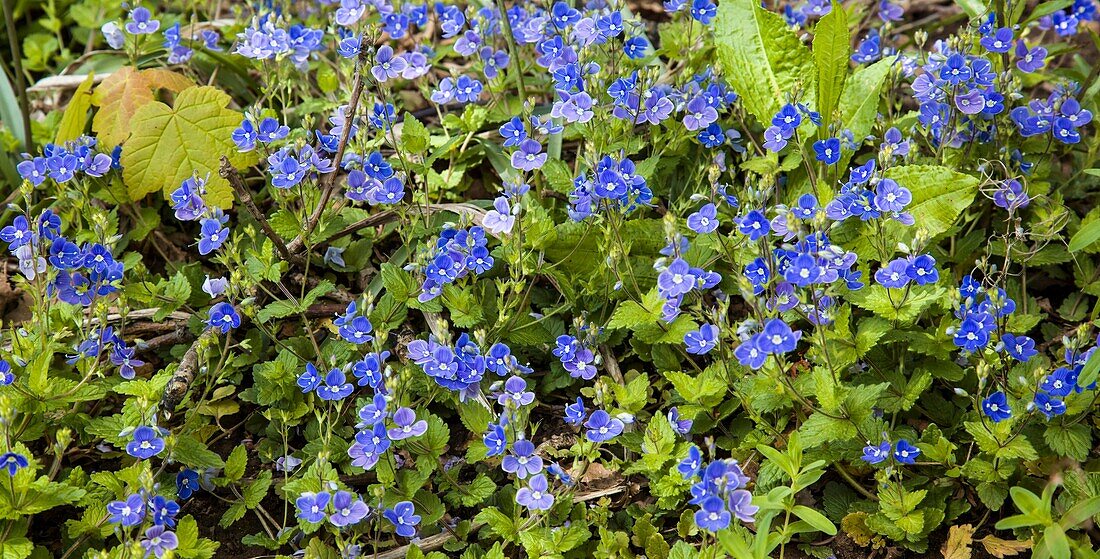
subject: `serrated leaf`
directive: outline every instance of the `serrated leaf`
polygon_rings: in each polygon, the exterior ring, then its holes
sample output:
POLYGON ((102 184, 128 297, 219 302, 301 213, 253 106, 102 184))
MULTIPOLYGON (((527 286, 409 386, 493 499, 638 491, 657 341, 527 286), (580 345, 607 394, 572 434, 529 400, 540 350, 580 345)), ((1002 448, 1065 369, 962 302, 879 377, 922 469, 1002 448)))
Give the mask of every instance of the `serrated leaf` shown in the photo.
POLYGON ((214 87, 200 86, 186 89, 177 96, 173 108, 161 102, 150 102, 137 109, 132 118, 133 133, 124 146, 121 160, 123 167, 123 178, 132 200, 139 200, 150 193, 160 190, 167 196, 179 186, 181 182, 196 173, 201 176, 208 176, 206 203, 225 209, 232 205, 233 193, 227 181, 217 174, 220 156, 226 155, 236 167, 245 166, 257 156, 253 153, 242 154, 236 148, 231 138, 232 132, 241 122, 241 114, 226 107, 231 100, 228 95, 214 87))
POLYGON ((1078 423, 1070 425, 1051 423, 1043 431, 1043 437, 1048 446, 1058 454, 1081 462, 1085 461, 1092 446, 1091 428, 1087 424, 1078 423))
POLYGON ((225 467, 223 471, 223 476, 227 479, 233 481, 237 481, 243 476, 247 463, 247 451, 245 446, 241 445, 234 448, 225 462, 225 467))
POLYGON ((926 165, 911 165, 892 168, 885 173, 886 177, 895 180, 899 185, 909 189, 912 195, 912 202, 906 209, 913 217, 917 227, 924 229, 930 237, 935 237, 945 232, 953 226, 955 221, 963 211, 971 205, 977 192, 979 182, 977 178, 945 167, 926 165))
POLYGON ((797 89, 803 90, 806 96, 800 101, 815 107, 815 72, 812 55, 779 15, 763 8, 754 0, 731 0, 720 3, 714 29, 719 61, 734 90, 741 96, 744 107, 762 123, 769 123, 787 96, 797 89))
POLYGON ((401 143, 403 148, 407 151, 414 154, 419 154, 425 151, 429 144, 430 136, 429 132, 420 121, 415 118, 411 113, 406 113, 401 129, 401 143))

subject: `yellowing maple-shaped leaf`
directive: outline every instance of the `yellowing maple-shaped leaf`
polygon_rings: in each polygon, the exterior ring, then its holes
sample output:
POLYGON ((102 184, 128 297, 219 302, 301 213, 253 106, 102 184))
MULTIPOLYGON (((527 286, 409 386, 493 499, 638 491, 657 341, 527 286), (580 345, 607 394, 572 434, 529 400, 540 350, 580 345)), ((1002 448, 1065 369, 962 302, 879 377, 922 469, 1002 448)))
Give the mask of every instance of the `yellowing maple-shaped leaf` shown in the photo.
POLYGON ((156 100, 154 93, 157 89, 166 89, 177 93, 195 84, 189 79, 177 73, 161 69, 138 70, 129 66, 123 67, 109 75, 95 90, 91 97, 92 104, 100 107, 93 119, 93 129, 96 133, 101 146, 109 148, 124 142, 130 134, 132 119, 139 108, 156 100))
POLYGON ((231 97, 213 86, 197 86, 185 89, 176 97, 173 108, 159 101, 148 103, 138 109, 132 120, 132 132, 122 151, 123 179, 132 200, 139 200, 149 193, 160 190, 167 196, 194 173, 204 178, 208 176, 206 203, 227 209, 232 205, 233 195, 230 184, 217 173, 220 157, 225 154, 235 166, 241 167, 255 162, 255 153, 240 153, 232 141, 232 133, 242 120, 242 114, 227 108, 231 97))
POLYGON ((943 546, 941 550, 944 559, 970 559, 972 554, 971 545, 973 541, 972 536, 975 528, 969 524, 958 526, 950 526, 948 539, 943 546))

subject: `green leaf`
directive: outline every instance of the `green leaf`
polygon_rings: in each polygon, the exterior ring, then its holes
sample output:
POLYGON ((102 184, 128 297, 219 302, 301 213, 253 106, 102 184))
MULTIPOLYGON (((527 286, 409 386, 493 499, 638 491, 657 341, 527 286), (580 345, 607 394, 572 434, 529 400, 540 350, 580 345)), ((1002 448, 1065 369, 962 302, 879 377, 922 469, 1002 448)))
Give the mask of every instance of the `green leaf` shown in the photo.
POLYGON ((218 454, 208 449, 206 445, 189 435, 177 436, 171 455, 173 459, 186 466, 194 468, 224 468, 224 463, 218 454))
POLYGON ((768 123, 784 102, 788 95, 800 89, 805 92, 801 101, 811 106, 815 105, 815 71, 811 53, 779 15, 763 8, 754 0, 728 0, 720 3, 714 28, 719 61, 734 90, 741 96, 745 107, 761 123, 768 123))
POLYGON ((832 121, 833 113, 839 102, 848 72, 851 40, 846 11, 840 3, 834 2, 831 11, 819 21, 815 28, 812 47, 814 60, 817 70, 817 109, 822 116, 822 125, 819 130, 827 131, 832 121))
MULTIPOLYGON (((871 130, 878 112, 878 107, 881 97, 880 92, 885 79, 897 57, 891 56, 859 69, 847 80, 840 100, 841 126, 851 131, 856 142, 862 143, 871 130)), ((840 164, 840 168, 846 168, 853 152, 846 151, 840 164)))
POLYGON ((475 517, 475 521, 484 523, 489 530, 507 540, 515 540, 518 534, 516 527, 511 518, 506 515, 496 507, 487 507, 479 512, 475 517))
POLYGON ((983 0, 955 0, 955 3, 960 6, 963 10, 971 19, 975 19, 989 12, 989 8, 983 0))
POLYGON ((1071 238, 1068 247, 1069 253, 1077 253, 1089 247, 1100 240, 1100 218, 1090 222, 1081 227, 1071 238))
POLYGON ((430 139, 430 134, 423 124, 410 113, 406 113, 401 129, 401 145, 407 151, 414 154, 418 154, 422 153, 427 149, 430 139))
POLYGON ((1089 386, 1096 381, 1100 370, 1100 351, 1095 351, 1088 359, 1082 369, 1077 382, 1078 386, 1084 387, 1089 386))
POLYGON ((234 481, 240 480, 244 473, 247 463, 247 452, 245 446, 239 445, 232 451, 226 460, 223 472, 224 477, 229 480, 234 481))
POLYGON ((1081 462, 1085 461, 1092 446, 1091 428, 1087 425, 1080 423, 1068 425, 1049 423, 1043 431, 1043 438, 1051 449, 1062 456, 1068 457, 1081 462))
POLYGON ((1036 549, 1035 556, 1040 556, 1043 548, 1054 559, 1071 559, 1070 543, 1062 527, 1058 524, 1051 524, 1044 530, 1041 542, 1040 549, 1036 549))
POLYGON ((242 495, 244 504, 248 509, 252 509, 256 508, 267 494, 272 482, 272 474, 271 470, 263 470, 252 482, 245 486, 242 495))
POLYGON ((131 120, 132 134, 125 144, 122 154, 123 178, 132 200, 139 200, 150 193, 161 190, 166 197, 186 179, 196 173, 203 177, 209 175, 206 203, 225 209, 232 205, 233 193, 227 181, 218 175, 219 159, 225 154, 236 167, 242 167, 255 160, 255 153, 242 154, 236 148, 231 138, 233 130, 241 124, 241 114, 225 107, 231 102, 230 96, 214 87, 202 86, 184 89, 175 99, 174 107, 155 101, 145 104, 135 112, 131 120))
POLYGON ((641 304, 631 300, 626 300, 619 303, 608 324, 608 329, 627 329, 632 330, 640 326, 653 323, 661 319, 662 315, 661 311, 663 300, 657 290, 653 289, 645 295, 641 304))
POLYGON ((829 535, 835 535, 837 532, 836 526, 826 517, 823 514, 803 505, 797 505, 791 510, 794 514, 817 530, 829 535))
POLYGON ((961 213, 971 205, 978 190, 978 178, 945 167, 924 165, 910 165, 892 168, 885 173, 886 177, 894 180, 901 186, 908 188, 912 195, 912 201, 907 210, 914 218, 916 226, 925 229, 930 237, 938 236, 952 227, 961 213))
POLYGON ((55 139, 55 143, 60 144, 77 139, 83 134, 87 123, 87 113, 92 105, 92 87, 94 83, 95 74, 89 73, 84 81, 77 87, 62 116, 55 139))
POLYGON ((294 302, 287 300, 277 300, 267 305, 257 313, 257 320, 262 323, 278 318, 284 318, 292 315, 298 312, 298 307, 294 302))

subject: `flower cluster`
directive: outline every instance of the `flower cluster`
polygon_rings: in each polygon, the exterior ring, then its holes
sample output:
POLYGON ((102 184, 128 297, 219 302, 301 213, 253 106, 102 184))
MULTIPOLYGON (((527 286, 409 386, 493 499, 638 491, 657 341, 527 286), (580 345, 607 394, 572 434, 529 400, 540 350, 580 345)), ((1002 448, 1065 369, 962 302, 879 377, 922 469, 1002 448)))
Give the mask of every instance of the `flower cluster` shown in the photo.
POLYGON ((435 249, 424 269, 425 278, 418 299, 422 302, 430 301, 442 295, 444 287, 470 274, 481 275, 493 267, 494 259, 489 253, 485 231, 481 226, 473 226, 468 229, 448 228, 441 233, 435 244, 435 249))
POLYGON ((704 466, 700 450, 694 444, 688 448, 688 455, 676 467, 685 480, 695 480, 691 488, 691 503, 700 507, 694 516, 695 523, 700 529, 717 532, 728 527, 733 517, 745 523, 752 523, 759 507, 752 504, 752 494, 745 488, 750 480, 742 471, 736 460, 715 460, 704 466))

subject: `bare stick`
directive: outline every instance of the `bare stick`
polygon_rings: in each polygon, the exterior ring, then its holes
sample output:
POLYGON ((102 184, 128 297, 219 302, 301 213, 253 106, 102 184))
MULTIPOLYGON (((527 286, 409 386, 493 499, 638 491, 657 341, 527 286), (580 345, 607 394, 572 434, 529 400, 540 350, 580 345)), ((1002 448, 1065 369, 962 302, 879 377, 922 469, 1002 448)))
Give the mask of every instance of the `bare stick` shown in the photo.
POLYGON ((299 253, 304 246, 306 241, 317 225, 335 189, 337 175, 353 128, 358 106, 363 88, 363 68, 368 58, 368 51, 363 49, 356 60, 354 75, 354 83, 349 104, 344 113, 344 129, 334 159, 335 169, 330 173, 323 175, 319 182, 321 197, 317 206, 304 224, 303 232, 289 243, 288 248, 290 252, 295 254, 299 253))
POLYGON ((291 260, 291 255, 285 242, 271 226, 264 215, 256 205, 251 196, 250 192, 237 171, 230 162, 227 157, 222 155, 219 175, 230 183, 241 202, 254 220, 258 222, 263 231, 272 242, 279 253, 285 260, 291 260))

